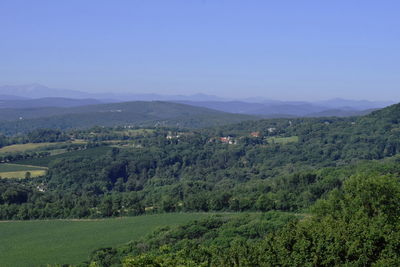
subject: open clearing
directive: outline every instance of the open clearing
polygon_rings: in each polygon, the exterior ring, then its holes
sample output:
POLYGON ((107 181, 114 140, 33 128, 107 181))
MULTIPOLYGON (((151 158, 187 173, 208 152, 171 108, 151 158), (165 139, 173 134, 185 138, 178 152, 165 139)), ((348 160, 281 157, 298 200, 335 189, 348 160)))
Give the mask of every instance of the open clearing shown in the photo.
POLYGON ((49 264, 59 264, 68 263, 75 264, 87 260, 91 252, 98 248, 115 246, 126 243, 144 236, 150 233, 159 227, 166 226, 172 226, 207 217, 211 215, 206 213, 177 213, 175 214, 163 214, 132 217, 92 220, 55 220, 33 221, 10 221, 0 222, 0 257, 1 261, 0 265, 6 267, 17 266, 21 267, 28 266, 39 266, 49 264))
POLYGON ((61 142, 55 142, 49 143, 51 142, 36 143, 16 144, 7 146, 0 148, 0 154, 18 153, 22 153, 32 151, 39 150, 41 149, 55 147, 61 145, 70 143, 71 144, 83 144, 87 143, 86 141, 82 140, 73 140, 75 141, 61 142))
POLYGON ((17 161, 15 162, 16 164, 29 165, 37 166, 48 167, 50 163, 56 160, 73 158, 80 157, 89 157, 96 156, 107 153, 108 151, 112 150, 112 147, 107 146, 104 146, 100 147, 96 147, 83 150, 68 152, 50 156, 41 158, 36 158, 17 161))
POLYGON ((7 146, 4 147, 0 149, 0 154, 13 153, 21 152, 25 152, 34 150, 46 147, 49 147, 53 145, 60 144, 62 143, 28 143, 26 144, 18 144, 7 146))
POLYGON ((298 136, 293 136, 289 137, 271 137, 267 138, 268 143, 283 144, 291 143, 295 143, 299 141, 299 140, 298 136))
POLYGON ((13 164, 5 163, 1 163, 0 166, 0 177, 5 178, 24 178, 26 177, 26 173, 29 172, 30 173, 30 177, 36 177, 40 176, 45 175, 47 168, 28 165, 13 164))
MULTIPOLYGON (((0 178, 26 178, 26 175, 28 171, 19 171, 15 172, 0 172, 0 178)), ((30 179, 31 178, 42 176, 46 174, 46 170, 37 170, 33 171, 29 171, 30 175, 30 179)))

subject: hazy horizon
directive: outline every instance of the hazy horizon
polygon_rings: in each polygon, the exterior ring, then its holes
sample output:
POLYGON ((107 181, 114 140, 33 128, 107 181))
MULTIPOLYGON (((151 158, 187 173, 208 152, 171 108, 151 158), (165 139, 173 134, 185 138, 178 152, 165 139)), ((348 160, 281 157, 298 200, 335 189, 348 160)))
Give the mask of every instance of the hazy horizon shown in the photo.
POLYGON ((336 98, 377 101, 400 101, 400 52, 400 20, 397 13, 400 3, 396 1, 365 1, 361 3, 345 1, 326 2, 316 1, 305 1, 292 3, 256 1, 177 1, 120 1, 116 2, 98 1, 5 1, 0 2, 1 13, 0 24, 3 40, 0 44, 0 85, 15 85, 37 83, 53 88, 69 89, 92 93, 112 92, 117 93, 179 95, 207 94, 232 99, 259 97, 275 100, 290 101, 318 101, 336 98))
MULTIPOLYGON (((299 99, 295 100, 291 99, 283 99, 271 98, 264 96, 254 96, 250 95, 245 97, 235 97, 223 96, 216 94, 199 92, 178 94, 174 94, 166 92, 154 93, 156 92, 137 92, 127 91, 123 92, 109 91, 91 91, 79 90, 64 88, 52 88, 42 84, 36 83, 29 84, 0 84, 0 95, 8 95, 23 96, 19 93, 15 94, 9 93, 2 94, 2 88, 6 87, 25 88, 33 87, 41 88, 45 88, 51 90, 69 91, 73 91, 90 95, 88 98, 98 99, 102 99, 102 95, 104 100, 109 96, 113 95, 121 97, 125 95, 130 96, 150 95, 170 97, 177 96, 187 97, 194 96, 202 96, 214 98, 209 101, 243 101, 251 103, 252 102, 274 101, 281 102, 302 102, 315 103, 327 101, 338 100, 361 101, 367 101, 381 103, 385 103, 391 104, 396 103, 396 101, 390 100, 381 100, 357 98, 350 98, 336 97, 316 99, 312 100, 308 99, 299 99)), ((33 98, 54 97, 50 95, 50 96, 37 97, 25 96, 27 98, 33 98)), ((66 97, 62 95, 59 97, 66 98, 85 98, 83 97, 66 97)), ((195 101, 200 101, 198 100, 192 100, 195 101)), ((118 98, 114 99, 117 100, 118 98)))

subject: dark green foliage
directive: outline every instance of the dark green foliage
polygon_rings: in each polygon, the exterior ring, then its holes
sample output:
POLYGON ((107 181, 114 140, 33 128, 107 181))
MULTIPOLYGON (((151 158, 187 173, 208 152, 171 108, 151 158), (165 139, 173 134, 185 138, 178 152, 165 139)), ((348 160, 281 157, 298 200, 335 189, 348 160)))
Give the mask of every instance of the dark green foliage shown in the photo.
MULTIPOLYGON (((131 136, 120 135, 125 129, 96 128, 88 131, 76 131, 68 134, 92 140, 84 150, 46 157, 39 157, 21 161, 17 163, 45 166, 49 167, 48 176, 37 181, 39 187, 45 188, 44 192, 33 192, 27 203, 41 210, 39 217, 117 216, 147 212, 202 211, 266 211, 270 210, 297 211, 308 207, 332 189, 340 187, 344 179, 356 171, 352 168, 361 160, 381 159, 397 153, 399 147, 398 126, 392 115, 386 115, 390 118, 377 122, 376 116, 383 116, 378 112, 359 119, 307 119, 289 120, 265 120, 257 122, 247 122, 240 125, 209 129, 196 132, 155 129, 150 134, 131 136), (114 148, 98 143, 118 136, 124 139, 128 146, 120 145, 114 148), (276 139, 286 136, 298 136, 298 142, 270 142, 272 137, 276 139), (236 139, 236 144, 225 144, 217 140, 219 136, 229 135, 236 139), (62 211, 54 213, 42 211, 51 205, 62 211), (124 203, 126 196, 134 195, 134 203, 130 199, 128 208, 124 203), (260 132, 261 137, 248 137, 252 130, 260 132), (48 203, 51 198, 51 204, 46 205, 38 203, 48 203), (114 199, 114 204, 110 204, 110 199, 114 199), (79 211, 71 211, 76 206, 79 211), (91 146, 100 147, 86 149, 91 146), (267 140, 261 135, 267 135, 267 140)), ((9 215, 5 219, 18 218, 15 214, 10 217, 10 212, 2 213, 9 215)), ((17 214, 20 207, 13 207, 17 214)), ((383 109, 382 114, 388 113, 383 109)))
POLYGON ((201 254, 200 248, 206 247, 223 250, 228 249, 232 243, 239 242, 245 240, 245 243, 252 244, 261 239, 267 234, 272 232, 282 227, 290 221, 295 220, 294 216, 289 214, 273 212, 262 214, 247 214, 235 215, 231 214, 226 216, 219 215, 198 221, 194 221, 190 223, 173 228, 169 227, 162 228, 143 239, 128 244, 117 248, 106 248, 95 251, 92 253, 90 261, 95 262, 101 266, 110 266, 114 264, 120 264, 125 257, 129 255, 138 255, 151 252, 155 256, 160 256, 166 253, 179 253, 186 251, 195 250, 192 252, 201 254))
POLYGON ((0 121, 0 132, 10 135, 28 132, 38 128, 46 128, 59 129, 63 130, 77 128, 86 128, 98 125, 103 126, 164 126, 196 128, 239 122, 245 120, 257 119, 257 117, 246 115, 226 113, 205 108, 197 107, 181 104, 155 101, 153 102, 130 102, 109 104, 93 105, 69 108, 55 108, 5 109, 0 109, 0 118, 7 118, 0 121))
POLYGON ((33 143, 52 142, 60 142, 65 141, 69 139, 67 135, 62 132, 58 130, 48 129, 37 129, 32 131, 27 134, 27 142, 33 143))
POLYGON ((355 175, 345 182, 343 189, 332 192, 327 199, 319 202, 313 207, 314 215, 290 222, 283 228, 271 233, 274 228, 269 225, 274 220, 273 216, 264 221, 253 220, 245 217, 225 222, 218 220, 208 220, 186 225, 173 230, 166 229, 155 233, 143 242, 136 242, 123 247, 94 252, 91 263, 101 266, 124 263, 124 266, 186 266, 398 266, 400 262, 400 209, 398 205, 400 198, 400 181, 399 176, 390 175, 376 176, 355 175))

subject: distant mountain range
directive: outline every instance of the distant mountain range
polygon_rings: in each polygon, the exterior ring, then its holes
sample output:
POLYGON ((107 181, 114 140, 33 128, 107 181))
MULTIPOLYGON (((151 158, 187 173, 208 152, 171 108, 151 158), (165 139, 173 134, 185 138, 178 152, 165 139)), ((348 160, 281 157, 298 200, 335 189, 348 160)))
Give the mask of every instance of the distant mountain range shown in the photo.
POLYGON ((205 101, 221 101, 223 98, 211 95, 202 94, 188 95, 171 95, 149 94, 121 93, 91 93, 65 89, 50 88, 39 84, 31 84, 25 85, 12 86, 8 85, 0 86, 0 99, 3 99, 2 96, 18 98, 42 98, 55 97, 79 99, 96 99, 105 102, 138 101, 168 101, 172 100, 205 101))
POLYGON ((75 107, 105 103, 114 103, 130 101, 166 101, 211 109, 229 113, 236 113, 241 114, 254 115, 266 118, 291 117, 305 117, 338 116, 340 117, 365 115, 374 110, 389 106, 395 102, 386 102, 359 100, 334 99, 323 101, 311 102, 270 100, 261 98, 249 98, 238 100, 226 99, 211 95, 201 94, 190 95, 186 96, 182 95, 136 94, 108 93, 101 93, 97 94, 65 89, 56 89, 37 84, 13 86, 0 86, 0 108, 10 108, 14 109, 25 108, 54 107, 75 107))

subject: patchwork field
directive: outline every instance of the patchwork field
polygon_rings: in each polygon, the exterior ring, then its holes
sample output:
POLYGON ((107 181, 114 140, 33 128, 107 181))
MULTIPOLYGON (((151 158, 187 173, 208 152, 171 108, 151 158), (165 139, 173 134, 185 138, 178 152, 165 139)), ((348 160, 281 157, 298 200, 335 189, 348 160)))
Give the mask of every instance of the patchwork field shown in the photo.
POLYGON ((1 163, 0 166, 0 177, 5 178, 24 178, 26 177, 26 173, 29 172, 30 173, 30 177, 36 177, 44 175, 46 172, 47 168, 43 167, 34 166, 28 165, 13 164, 5 163, 1 163))
POLYGON ((202 213, 183 213, 179 214, 163 214, 132 217, 92 220, 59 220, 37 221, 12 221, 0 222, 0 252, 1 266, 6 267, 12 267, 37 266, 49 264, 78 263, 85 261, 93 250, 104 247, 116 246, 144 236, 150 233, 159 227, 176 225, 210 216, 210 214, 202 213))
POLYGON ((60 145, 69 144, 84 144, 87 142, 83 140, 73 140, 75 141, 63 142, 54 142, 50 143, 50 142, 37 143, 33 143, 19 144, 11 145, 0 148, 0 154, 19 153, 34 151, 45 149, 51 149, 51 147, 56 147, 60 145))
POLYGON ((46 157, 40 158, 36 158, 23 160, 15 162, 16 164, 29 165, 47 167, 52 161, 60 159, 67 159, 73 157, 90 157, 91 155, 95 156, 100 155, 106 153, 111 150, 112 150, 112 147, 107 146, 103 146, 101 147, 97 147, 84 150, 69 152, 54 155, 46 157))
POLYGON ((29 143, 25 144, 18 144, 7 146, 0 148, 0 154, 13 153, 30 151, 46 147, 49 147, 55 144, 60 144, 58 143, 29 143))

